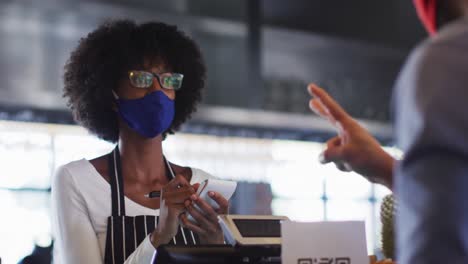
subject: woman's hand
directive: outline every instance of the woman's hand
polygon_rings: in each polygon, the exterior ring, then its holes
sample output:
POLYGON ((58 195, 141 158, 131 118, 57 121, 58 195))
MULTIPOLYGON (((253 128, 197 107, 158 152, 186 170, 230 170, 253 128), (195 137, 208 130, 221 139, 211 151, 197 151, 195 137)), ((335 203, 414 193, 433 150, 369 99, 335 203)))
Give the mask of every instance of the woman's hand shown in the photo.
POLYGON ((155 248, 162 244, 166 244, 177 234, 179 225, 179 217, 185 210, 185 202, 190 200, 190 196, 194 194, 195 190, 183 176, 177 175, 174 179, 169 182, 166 186, 162 188, 161 196, 160 211, 159 222, 156 229, 153 232, 151 236, 151 241, 155 248))
POLYGON ((343 171, 353 171, 362 175, 370 181, 375 183, 379 183, 384 185, 391 189, 393 184, 393 168, 395 160, 387 153, 382 148, 377 140, 355 120, 325 91, 314 84, 309 84, 308 89, 309 93, 313 96, 309 103, 310 108, 317 114, 330 121, 338 130, 338 135, 327 141, 327 147, 321 155, 319 160, 323 163, 334 162, 339 169, 343 171))
POLYGON ((224 236, 221 228, 218 222, 218 214, 228 214, 229 203, 223 196, 216 192, 208 192, 209 197, 215 201, 219 205, 219 209, 215 209, 206 201, 195 194, 191 196, 191 202, 187 201, 185 202, 187 213, 180 216, 183 225, 199 235, 200 239, 203 244, 224 244, 224 236), (187 218, 187 214, 190 214, 197 222, 192 222, 187 218), (193 205, 197 205, 200 210, 196 209, 193 205))

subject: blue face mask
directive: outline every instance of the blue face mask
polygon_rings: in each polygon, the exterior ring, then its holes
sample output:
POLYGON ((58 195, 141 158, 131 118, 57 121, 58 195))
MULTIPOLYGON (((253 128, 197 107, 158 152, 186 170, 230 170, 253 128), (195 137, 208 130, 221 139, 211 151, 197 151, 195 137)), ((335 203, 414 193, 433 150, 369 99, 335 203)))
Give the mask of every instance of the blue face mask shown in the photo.
POLYGON ((175 112, 174 100, 172 100, 161 91, 155 91, 141 98, 135 99, 121 99, 117 97, 115 93, 114 94, 117 98, 118 113, 131 129, 143 136, 149 138, 153 138, 161 134, 169 128, 173 120, 175 112))

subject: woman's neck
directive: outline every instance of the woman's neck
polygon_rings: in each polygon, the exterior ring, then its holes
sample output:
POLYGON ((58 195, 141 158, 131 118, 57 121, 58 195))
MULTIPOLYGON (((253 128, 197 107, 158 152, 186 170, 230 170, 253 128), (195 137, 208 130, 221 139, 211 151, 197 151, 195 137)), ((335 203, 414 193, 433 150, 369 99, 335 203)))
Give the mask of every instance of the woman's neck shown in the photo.
POLYGON ((121 129, 119 137, 120 138, 118 143, 120 152, 122 166, 122 170, 125 180, 136 181, 143 183, 153 183, 156 181, 165 181, 166 177, 166 167, 164 163, 162 148, 162 136, 160 135, 151 139, 145 138, 138 134, 127 129, 121 129))

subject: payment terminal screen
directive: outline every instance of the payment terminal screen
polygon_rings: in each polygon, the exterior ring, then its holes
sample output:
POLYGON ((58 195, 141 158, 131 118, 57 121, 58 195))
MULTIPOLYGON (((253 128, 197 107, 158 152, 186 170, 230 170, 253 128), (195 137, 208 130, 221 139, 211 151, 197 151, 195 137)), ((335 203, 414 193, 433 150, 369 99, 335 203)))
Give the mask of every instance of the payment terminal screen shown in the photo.
POLYGON ((240 233, 244 237, 281 237, 281 229, 280 220, 273 220, 251 219, 233 219, 234 223, 237 227, 240 233))

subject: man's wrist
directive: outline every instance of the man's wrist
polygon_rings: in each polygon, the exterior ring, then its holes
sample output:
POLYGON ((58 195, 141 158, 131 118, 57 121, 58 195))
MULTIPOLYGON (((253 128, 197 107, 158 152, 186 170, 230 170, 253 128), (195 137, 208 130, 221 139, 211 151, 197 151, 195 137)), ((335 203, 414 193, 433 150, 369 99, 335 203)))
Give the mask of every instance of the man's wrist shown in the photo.
POLYGON ((383 150, 384 154, 382 160, 382 164, 380 177, 379 177, 382 181, 381 185, 382 184, 388 188, 392 190, 393 188, 393 178, 394 166, 396 161, 391 155, 384 151, 383 150))

